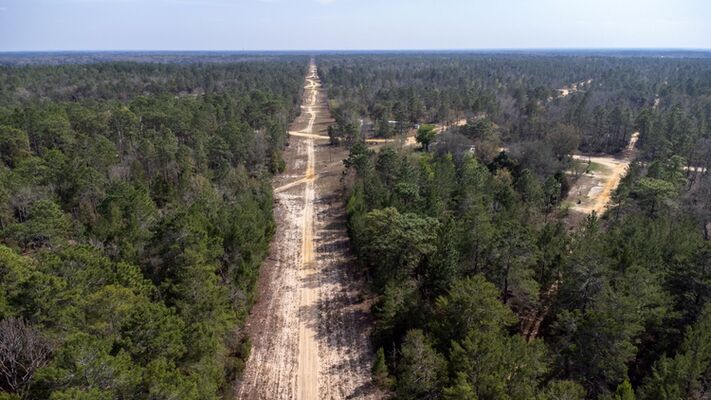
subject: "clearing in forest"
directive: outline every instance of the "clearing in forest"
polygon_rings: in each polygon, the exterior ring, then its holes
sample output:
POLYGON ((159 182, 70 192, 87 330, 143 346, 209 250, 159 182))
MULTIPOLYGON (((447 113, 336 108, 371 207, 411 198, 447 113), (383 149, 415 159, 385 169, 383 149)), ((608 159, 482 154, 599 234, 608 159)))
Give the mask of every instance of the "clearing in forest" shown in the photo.
MULTIPOLYGON (((371 138, 365 139, 366 144, 371 145, 397 144, 399 143, 406 147, 410 146, 414 146, 417 144, 416 137, 416 129, 411 129, 406 135, 394 138, 371 138)), ((453 127, 460 127, 467 124, 467 119, 463 118, 451 124, 440 123, 435 125, 435 134, 440 134, 453 127)))
POLYGON ((626 173, 629 166, 636 156, 636 144, 639 137, 639 132, 635 132, 631 136, 629 143, 623 152, 618 156, 596 155, 573 155, 574 159, 597 166, 592 170, 585 173, 576 181, 569 191, 567 201, 571 210, 587 215, 594 211, 599 215, 603 214, 610 202, 611 197, 622 179, 626 173))

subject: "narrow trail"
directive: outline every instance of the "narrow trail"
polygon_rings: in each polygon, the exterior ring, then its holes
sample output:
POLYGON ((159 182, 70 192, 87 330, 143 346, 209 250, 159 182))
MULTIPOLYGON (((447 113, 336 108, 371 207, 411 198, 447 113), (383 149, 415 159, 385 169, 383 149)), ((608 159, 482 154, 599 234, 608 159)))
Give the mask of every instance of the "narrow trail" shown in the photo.
POLYGON ((377 399, 381 397, 371 382, 370 368, 373 354, 369 339, 370 320, 369 307, 361 299, 363 280, 354 269, 349 249, 342 202, 338 192, 342 161, 331 159, 331 149, 325 146, 329 137, 321 134, 323 122, 329 118, 324 95, 321 90, 316 67, 312 62, 307 75, 302 108, 305 112, 292 124, 303 128, 290 130, 291 145, 284 154, 287 164, 287 173, 276 178, 274 186, 277 227, 269 258, 260 272, 259 297, 247 322, 246 330, 252 341, 252 351, 241 380, 236 386, 236 398, 241 399, 377 399))

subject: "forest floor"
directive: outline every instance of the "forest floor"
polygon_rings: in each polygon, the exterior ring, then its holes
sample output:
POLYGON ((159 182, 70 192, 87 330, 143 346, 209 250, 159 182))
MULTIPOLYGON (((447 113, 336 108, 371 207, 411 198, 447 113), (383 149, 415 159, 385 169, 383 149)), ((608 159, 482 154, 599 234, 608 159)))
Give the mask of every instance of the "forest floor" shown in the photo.
POLYGON ((575 159, 585 163, 589 162, 597 167, 590 171, 582 174, 572 186, 564 203, 569 206, 571 210, 584 215, 588 215, 594 211, 600 216, 606 209, 615 190, 626 173, 629 166, 636 156, 636 143, 640 134, 636 132, 631 135, 630 141, 624 151, 617 155, 573 155, 575 159))
POLYGON ((295 120, 290 128, 290 145, 283 154, 287 165, 286 172, 274 179, 276 231, 269 258, 262 267, 259 280, 259 296, 247 321, 246 330, 252 342, 252 350, 242 377, 236 388, 236 398, 241 399, 376 399, 382 397, 372 383, 370 370, 373 362, 373 352, 369 338, 372 323, 369 311, 370 305, 363 294, 365 289, 363 277, 355 268, 349 247, 342 196, 342 160, 348 156, 346 148, 330 146, 325 130, 332 120, 327 107, 327 97, 321 89, 315 65, 311 65, 306 79, 301 116, 295 120))

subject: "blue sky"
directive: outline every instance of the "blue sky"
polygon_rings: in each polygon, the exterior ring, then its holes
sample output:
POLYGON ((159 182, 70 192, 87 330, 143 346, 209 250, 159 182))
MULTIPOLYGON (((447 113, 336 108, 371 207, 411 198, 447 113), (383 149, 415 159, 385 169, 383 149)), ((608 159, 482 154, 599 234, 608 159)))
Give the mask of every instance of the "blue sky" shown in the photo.
POLYGON ((504 48, 711 48, 711 0, 0 0, 0 51, 45 50, 301 50, 324 49, 481 49, 504 48))

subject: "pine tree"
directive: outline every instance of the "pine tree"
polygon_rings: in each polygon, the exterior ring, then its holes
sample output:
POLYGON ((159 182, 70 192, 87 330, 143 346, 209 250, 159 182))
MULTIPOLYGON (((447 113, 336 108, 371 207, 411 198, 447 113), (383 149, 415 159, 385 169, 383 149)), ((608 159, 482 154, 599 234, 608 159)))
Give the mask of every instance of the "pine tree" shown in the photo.
POLYGON ((636 400, 635 394, 631 384, 627 378, 621 383, 619 384, 617 388, 614 396, 614 400, 636 400))
POLYGON ((376 353, 374 363, 371 371, 373 376, 374 382, 380 387, 386 389, 390 388, 394 382, 392 378, 389 374, 388 368, 386 363, 384 350, 381 346, 376 353))

